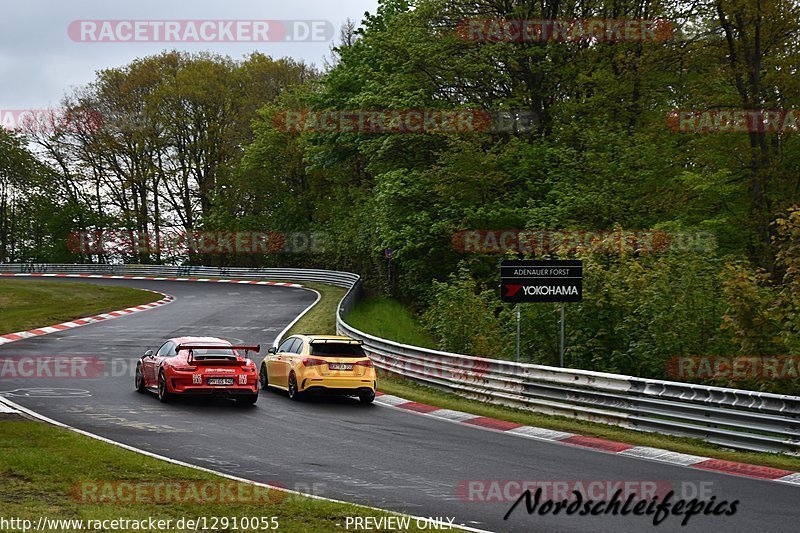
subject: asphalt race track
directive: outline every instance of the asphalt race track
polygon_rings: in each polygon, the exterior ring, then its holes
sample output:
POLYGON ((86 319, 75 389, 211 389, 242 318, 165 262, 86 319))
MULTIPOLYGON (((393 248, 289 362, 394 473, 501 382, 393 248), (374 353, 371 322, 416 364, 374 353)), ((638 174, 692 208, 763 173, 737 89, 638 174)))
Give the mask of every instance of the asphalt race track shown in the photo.
POLYGON ((163 339, 183 335, 215 335, 237 342, 261 342, 263 352, 294 317, 315 300, 315 294, 301 289, 267 286, 120 280, 79 280, 85 282, 147 288, 176 296, 176 302, 150 311, 2 346, 0 357, 95 356, 107 361, 108 376, 92 378, 42 379, 0 379, 0 395, 58 421, 148 451, 242 477, 328 497, 429 517, 456 517, 456 523, 494 531, 696 531, 711 532, 798 531, 800 487, 700 471, 543 442, 458 425, 378 405, 362 406, 357 401, 322 399, 295 403, 278 391, 263 392, 256 406, 243 407, 227 401, 181 401, 163 406, 154 395, 134 392, 133 373, 136 359, 147 349, 157 349, 163 339), (702 487, 719 500, 740 500, 735 516, 694 516, 684 528, 679 517, 669 517, 654 529, 651 516, 600 516, 528 515, 522 503, 506 522, 502 518, 513 502, 470 502, 463 488, 470 481, 618 480, 649 481, 675 488, 680 498, 682 487, 702 487))

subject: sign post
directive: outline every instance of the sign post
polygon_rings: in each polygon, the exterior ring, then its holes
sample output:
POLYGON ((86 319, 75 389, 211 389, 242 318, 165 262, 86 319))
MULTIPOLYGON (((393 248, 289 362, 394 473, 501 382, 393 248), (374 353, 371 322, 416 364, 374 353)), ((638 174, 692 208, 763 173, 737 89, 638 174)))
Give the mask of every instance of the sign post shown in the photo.
POLYGON ((561 306, 560 321, 560 365, 563 369, 564 365, 565 337, 565 305, 562 301, 561 306))
POLYGON ((530 302, 561 302, 560 317, 560 365, 564 367, 565 331, 565 302, 577 302, 582 301, 583 262, 579 260, 506 260, 501 263, 501 301, 517 304, 517 362, 520 358, 520 304, 530 302))
POLYGON ((521 321, 521 310, 519 302, 516 306, 516 361, 520 363, 520 343, 521 321))

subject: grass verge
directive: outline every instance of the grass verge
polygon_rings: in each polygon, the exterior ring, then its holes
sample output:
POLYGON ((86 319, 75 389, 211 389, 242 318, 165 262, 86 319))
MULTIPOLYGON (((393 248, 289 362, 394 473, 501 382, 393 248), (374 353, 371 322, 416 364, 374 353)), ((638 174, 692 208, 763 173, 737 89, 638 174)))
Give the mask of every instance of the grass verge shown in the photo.
MULTIPOLYGON (((512 422, 623 442, 635 445, 656 447, 684 453, 791 470, 800 471, 800 457, 787 455, 741 451, 725 448, 697 439, 634 431, 614 426, 543 414, 467 399, 402 378, 380 376, 378 384, 379 391, 413 401, 512 422)), ((382 300, 369 300, 358 306, 347 318, 348 323, 364 332, 410 344, 421 345, 420 343, 401 340, 390 333, 422 331, 418 323, 412 327, 407 323, 414 318, 408 310, 398 311, 399 303, 386 304, 382 300), (389 323, 389 317, 402 325, 394 326, 389 323), (371 310, 376 318, 368 316, 371 310)), ((334 321, 336 309, 344 291, 327 286, 316 286, 322 295, 322 299, 315 309, 320 313, 328 313, 330 318, 327 323, 316 319, 313 325, 305 323, 309 315, 299 321, 293 329, 297 331, 316 331, 327 334, 335 332, 334 321), (318 329, 326 325, 330 329, 318 329)))
POLYGON ((336 313, 339 303, 347 291, 345 288, 317 283, 297 282, 306 287, 318 291, 321 295, 320 301, 287 332, 286 337, 296 334, 336 334, 336 313))
POLYGON ((130 288, 67 282, 55 283, 42 281, 2 279, 0 283, 0 333, 9 333, 43 327, 83 317, 140 305, 158 300, 160 297, 150 292, 130 288))
POLYGON ((410 310, 395 300, 384 297, 364 299, 356 305, 347 318, 348 323, 359 330, 384 338, 388 338, 401 343, 433 349, 437 348, 435 341, 421 326, 410 310))
MULTIPOLYGON (((239 531, 265 531, 262 523, 253 528, 242 528, 242 518, 277 517, 280 531, 298 532, 339 530, 344 528, 346 517, 386 517, 394 515, 353 505, 336 503, 273 491, 258 489, 210 474, 141 455, 64 429, 33 421, 0 421, 0 507, 5 518, 12 517, 31 520, 35 525, 41 516, 51 519, 102 520, 126 519, 139 521, 151 518, 173 521, 170 528, 135 528, 139 531, 173 531, 202 530, 198 528, 176 527, 179 519, 205 517, 210 525, 214 517, 227 517, 230 525, 213 527, 217 531, 234 531, 233 517, 239 518, 239 531), (173 492, 152 490, 161 482, 181 487, 173 492), (232 488, 223 497, 215 496, 222 486, 232 488), (211 496, 203 502, 203 495, 211 496)), ((73 525, 56 527, 51 524, 50 531, 82 530, 73 525)), ((106 526, 81 529, 90 531, 122 529, 106 526)), ((411 531, 415 531, 415 521, 411 520, 411 531)), ((395 529, 384 528, 377 531, 391 531, 395 529)))

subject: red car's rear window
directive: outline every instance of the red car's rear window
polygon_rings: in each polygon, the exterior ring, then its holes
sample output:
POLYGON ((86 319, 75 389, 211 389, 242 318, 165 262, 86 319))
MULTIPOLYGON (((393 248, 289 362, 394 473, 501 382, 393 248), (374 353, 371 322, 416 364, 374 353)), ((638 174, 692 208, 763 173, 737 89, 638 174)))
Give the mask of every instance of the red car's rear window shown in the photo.
POLYGON ((221 348, 207 349, 194 349, 192 350, 194 357, 198 358, 211 357, 215 357, 234 358, 238 356, 233 350, 220 347, 221 348))

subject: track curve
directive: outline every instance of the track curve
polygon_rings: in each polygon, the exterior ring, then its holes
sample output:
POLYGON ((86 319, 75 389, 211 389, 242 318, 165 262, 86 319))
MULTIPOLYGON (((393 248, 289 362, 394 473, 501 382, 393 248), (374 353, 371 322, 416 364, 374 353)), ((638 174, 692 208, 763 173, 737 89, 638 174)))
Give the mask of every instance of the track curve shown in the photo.
MULTIPOLYGON (((148 451, 256 481, 421 516, 456 517, 456 523, 497 531, 640 531, 653 527, 651 517, 527 515, 522 504, 507 521, 502 518, 513 502, 470 502, 464 489, 469 481, 580 481, 603 480, 653 481, 679 489, 685 482, 704 487, 719 500, 741 500, 736 516, 694 516, 685 528, 677 517, 667 518, 657 529, 661 531, 795 531, 800 514, 797 504, 800 488, 756 480, 700 471, 516 437, 450 423, 380 406, 365 407, 348 399, 293 403, 280 392, 264 392, 255 407, 245 408, 226 401, 160 404, 154 396, 138 394, 133 390, 133 364, 141 353, 165 338, 193 334, 221 336, 233 341, 271 344, 277 334, 317 298, 314 293, 298 288, 159 281, 82 279, 77 281, 150 289, 176 296, 171 305, 105 322, 0 346, 0 357, 97 356, 107 361, 108 377, 47 379, 0 378, 0 394, 23 406, 55 420, 148 451)), ((65 280, 45 279, 56 284, 65 280)))

